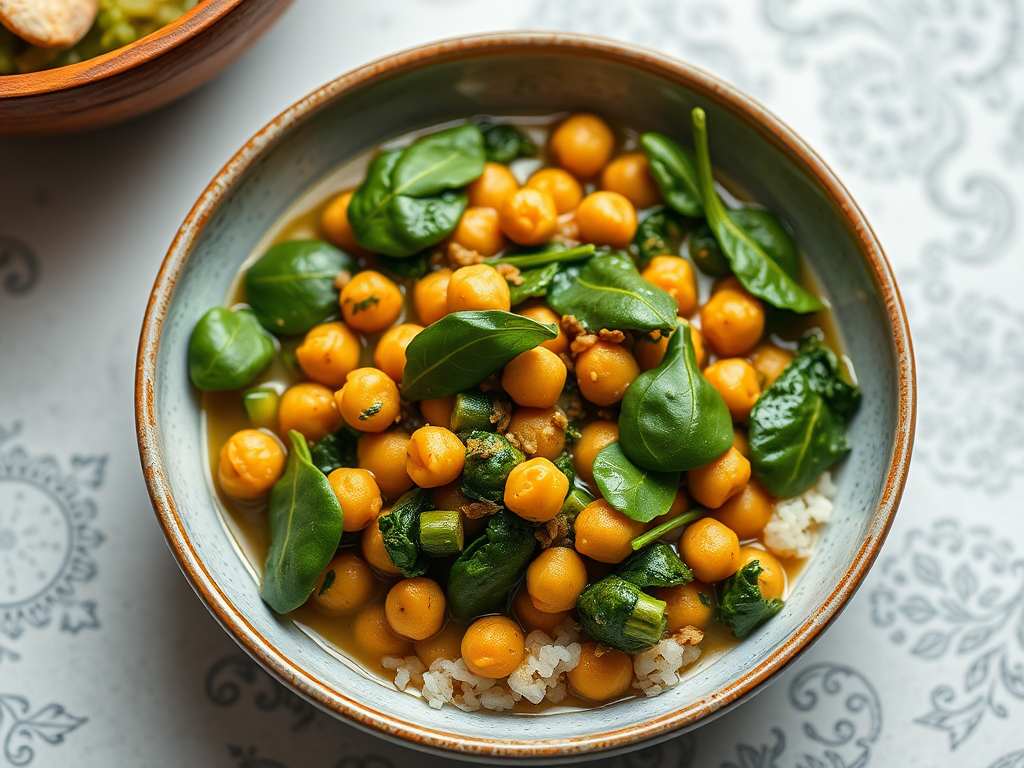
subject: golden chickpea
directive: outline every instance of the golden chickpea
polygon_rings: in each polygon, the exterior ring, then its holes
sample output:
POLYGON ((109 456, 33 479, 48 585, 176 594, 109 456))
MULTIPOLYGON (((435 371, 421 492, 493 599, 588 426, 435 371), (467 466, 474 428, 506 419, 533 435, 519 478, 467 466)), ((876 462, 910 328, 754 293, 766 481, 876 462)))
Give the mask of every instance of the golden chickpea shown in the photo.
POLYGON ((464 629, 455 622, 448 622, 441 631, 428 638, 415 643, 415 653, 422 663, 429 669, 433 662, 439 659, 457 661, 461 656, 461 642, 464 635, 464 629))
POLYGON ((662 363, 670 337, 654 331, 639 338, 635 344, 632 353, 638 364, 641 371, 652 370, 662 363))
POLYGON ((547 408, 555 405, 562 393, 567 375, 567 370, 563 361, 554 353, 543 347, 536 347, 521 354, 508 363, 504 369, 501 380, 502 387, 517 405, 538 408, 547 408))
POLYGON ((735 532, 713 518, 702 518, 686 528, 681 537, 679 545, 682 558, 691 569, 698 580, 708 583, 716 582, 726 578, 739 570, 739 542, 735 532))
POLYGON ((448 314, 447 293, 452 271, 446 268, 442 268, 426 275, 415 283, 413 294, 414 305, 418 316, 423 325, 430 325, 448 314))
POLYGON ((702 630, 706 629, 714 617, 715 595, 714 590, 705 583, 698 581, 693 581, 688 584, 655 589, 655 597, 665 602, 668 621, 667 631, 672 634, 688 626, 692 626, 702 630))
POLYGON ((220 450, 218 469, 218 481, 221 489, 230 496, 242 499, 256 499, 267 495, 282 475, 286 458, 281 446, 271 435, 252 429, 244 429, 233 434, 220 450))
POLYGON ((430 494, 431 502, 434 506, 432 508, 438 510, 457 510, 473 502, 461 492, 461 481, 456 480, 448 484, 432 488, 430 494))
POLYGON ((470 672, 482 677, 493 678, 502 678, 514 671, 523 661, 525 654, 525 642, 521 629, 513 620, 503 616, 488 616, 476 620, 468 628, 462 640, 461 647, 462 658, 470 672))
POLYGON ((366 561, 348 551, 336 554, 319 578, 309 600, 310 604, 320 613, 333 617, 346 615, 355 612, 369 603, 377 592, 379 584, 372 570, 366 561))
POLYGON ((645 209, 653 206, 661 200, 660 191, 651 173, 647 157, 641 153, 631 153, 620 156, 607 165, 602 172, 601 185, 604 190, 616 192, 624 196, 638 209, 645 209))
POLYGON ((474 251, 485 257, 491 257, 500 252, 506 245, 505 237, 500 227, 498 213, 494 208, 486 207, 470 207, 465 210, 456 228, 451 237, 452 241, 469 250, 474 251))
POLYGON ((712 295, 724 290, 730 290, 743 293, 746 290, 736 276, 730 274, 730 276, 718 278, 713 282, 712 289, 712 295))
POLYGON ((539 630, 553 637, 555 628, 559 626, 569 615, 569 611, 545 612, 536 608, 525 585, 521 585, 515 595, 512 602, 512 610, 516 618, 527 633, 539 630))
POLYGON ((339 412, 331 389, 321 384, 311 383, 301 383, 288 388, 281 397, 278 414, 280 434, 285 435, 293 429, 299 432, 310 441, 315 442, 342 427, 343 419, 339 412))
POLYGON ((702 333, 718 353, 724 356, 740 356, 745 354, 755 346, 763 334, 765 323, 765 311, 760 302, 748 293, 731 289, 726 289, 715 293, 701 309, 700 313, 702 333))
POLYGON ((390 627, 397 635, 416 641, 428 638, 438 633, 444 624, 446 604, 444 592, 435 581, 427 578, 419 577, 403 580, 394 585, 388 593, 385 603, 386 618, 390 627))
POLYGON ((596 703, 602 703, 625 696, 630 690, 634 673, 633 662, 630 655, 620 650, 601 647, 591 641, 582 644, 578 665, 567 673, 568 681, 574 693, 581 698, 596 703))
POLYGON ((752 366, 762 380, 764 389, 770 387, 781 374, 793 359, 794 355, 791 351, 777 347, 770 343, 764 343, 757 346, 750 355, 752 366))
POLYGON ((492 162, 486 162, 482 175, 467 187, 468 204, 472 207, 485 207, 498 210, 506 198, 515 192, 519 187, 518 181, 509 169, 503 164, 492 162))
POLYGON ((628 388, 640 372, 640 368, 632 354, 623 346, 606 342, 598 342, 577 356, 575 368, 580 394, 589 401, 600 406, 610 406, 622 400, 628 388))
POLYGON ((418 333, 425 329, 421 326, 416 324, 406 323, 394 327, 388 330, 382 335, 374 352, 374 364, 396 383, 402 380, 407 359, 405 350, 418 333))
POLYGON ((406 453, 410 435, 402 430, 390 430, 382 433, 364 434, 359 440, 357 446, 357 458, 359 468, 366 469, 372 473, 379 488, 385 497, 394 500, 414 485, 406 470, 407 457, 406 453))
POLYGON ((354 275, 341 291, 340 304, 344 320, 352 327, 365 333, 372 333, 385 329, 394 323, 401 314, 404 304, 404 299, 401 291, 395 283, 380 273, 370 270, 365 270, 354 275))
POLYGON ((586 196, 576 210, 576 219, 582 240, 597 245, 606 245, 615 248, 627 248, 632 241, 638 225, 636 212, 630 200, 615 192, 599 191, 586 196))
POLYGON ((646 531, 645 524, 630 518, 620 512, 604 499, 598 499, 587 506, 580 512, 575 522, 575 548, 581 554, 603 563, 618 563, 624 560, 633 552, 631 542, 646 531))
POLYGON ((572 446, 574 468, 580 479, 589 484, 594 484, 593 466, 597 455, 603 448, 619 439, 619 430, 618 425, 615 421, 596 420, 585 425, 581 431, 580 439, 572 446))
POLYGON ((553 197, 546 192, 529 188, 521 188, 506 198, 499 210, 499 219, 502 231, 512 241, 521 245, 537 245, 547 242, 555 233, 558 223, 558 214, 553 197))
POLYGON ((741 492, 748 482, 751 474, 750 462, 733 447, 720 457, 705 465, 689 471, 687 475, 687 487, 690 494, 699 504, 710 509, 717 509, 728 499, 741 492))
POLYGON ((514 467, 508 477, 504 489, 504 503, 508 509, 523 518, 532 522, 546 522, 556 516, 569 490, 569 479, 547 458, 533 458, 514 467))
POLYGON ((511 307, 510 291, 506 279, 494 268, 485 264, 476 264, 458 269, 451 276, 447 290, 447 306, 449 312, 472 310, 486 310, 493 309, 509 311, 511 307))
POLYGON ((698 306, 697 289, 696 280, 690 263, 685 259, 672 256, 658 256, 653 258, 641 274, 644 279, 671 295, 677 302, 679 316, 688 317, 694 313, 698 306))
POLYGON ((561 354, 567 352, 569 348, 569 341, 561 325, 561 316, 556 313, 546 306, 538 304, 534 306, 525 307, 517 310, 518 314, 544 324, 555 325, 558 331, 557 337, 546 341, 539 345, 557 354, 561 354))
POLYGON ((581 179, 588 179, 596 176, 608 162, 614 149, 614 134, 608 125, 598 117, 590 114, 577 114, 570 117, 560 124, 551 135, 549 147, 557 164, 581 179))
POLYGON ((738 571, 756 559, 762 571, 758 576, 758 586, 763 597, 768 600, 782 599, 786 589, 786 573, 781 563, 774 555, 767 551, 753 546, 744 546, 740 548, 738 571))
POLYGON ((734 422, 740 423, 746 421, 761 392, 757 371, 743 358, 727 358, 719 360, 706 368, 704 374, 709 383, 717 390, 724 400, 734 422))
POLYGON ((726 501, 714 512, 713 517, 732 529, 741 540, 750 540, 760 536, 771 518, 774 506, 774 500, 755 479, 751 479, 749 483, 738 493, 726 501))
POLYGON ((323 211, 321 218, 321 227, 327 240, 337 247, 350 252, 359 252, 360 248, 348 218, 348 207, 354 193, 350 191, 341 194, 332 199, 323 211))
POLYGON ((343 509, 345 531, 359 531, 364 529, 380 515, 382 503, 380 491, 372 476, 367 470, 350 468, 339 468, 330 473, 327 478, 343 509))
POLYGON ((429 399, 420 401, 420 410, 423 417, 428 425, 450 428, 451 418, 454 407, 455 396, 448 396, 448 397, 429 399))
POLYGON ((461 474, 465 459, 465 446, 457 436, 446 428, 437 426, 426 426, 414 431, 407 446, 407 473, 418 486, 425 488, 435 488, 452 482, 461 474))
POLYGON ((393 425, 401 415, 401 401, 397 385, 389 376, 379 369, 366 367, 354 370, 347 377, 345 385, 334 394, 338 409, 345 421, 352 427, 362 432, 381 432, 393 425))
POLYGON ((734 442, 733 447, 743 456, 749 460, 750 458, 749 439, 746 433, 742 429, 734 427, 734 442))
POLYGON ((540 611, 550 613, 566 612, 573 609, 578 598, 585 588, 588 580, 586 567, 582 557, 569 547, 552 546, 544 550, 532 561, 527 570, 526 579, 527 590, 535 608, 540 611))
POLYGON ((555 204, 556 211, 559 216, 572 211, 578 206, 583 197, 583 191, 581 186, 574 176, 566 171, 558 168, 543 168, 532 175, 524 186, 550 194, 555 204))
POLYGON ((296 360, 305 375, 315 382, 333 388, 338 388, 343 384, 347 375, 358 366, 362 347, 359 337, 342 322, 332 322, 316 326, 308 332, 303 342, 295 351, 296 360))
POLYGON ((356 644, 365 653, 379 659, 388 656, 404 657, 413 653, 413 643, 397 634, 389 627, 384 604, 376 603, 362 609, 356 616, 353 622, 353 633, 356 644))
MULTIPOLYGON (((402 571, 393 564, 384 546, 381 532, 377 521, 374 521, 364 529, 361 539, 361 552, 365 561, 376 571, 386 577, 402 576, 402 571)), ((381 516, 388 514, 389 512, 384 512, 381 516)))
POLYGON ((541 457, 554 461, 562 452, 565 445, 565 435, 568 422, 564 414, 557 407, 544 409, 526 408, 516 408, 510 421, 506 432, 514 437, 524 452, 529 456, 541 457))

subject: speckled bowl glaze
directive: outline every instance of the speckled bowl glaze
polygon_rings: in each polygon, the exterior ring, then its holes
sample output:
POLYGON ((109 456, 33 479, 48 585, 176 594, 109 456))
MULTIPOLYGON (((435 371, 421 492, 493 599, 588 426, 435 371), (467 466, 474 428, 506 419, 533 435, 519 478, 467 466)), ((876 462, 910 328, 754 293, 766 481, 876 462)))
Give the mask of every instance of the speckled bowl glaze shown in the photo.
POLYGON ((703 71, 651 51, 601 39, 540 33, 518 33, 465 38, 428 45, 383 59, 345 75, 303 99, 266 126, 221 170, 183 223, 157 278, 142 331, 137 370, 137 422, 142 464, 158 520, 185 575, 219 621, 247 652, 290 688, 339 718, 412 746, 493 761, 559 761, 624 751, 693 727, 756 691, 820 636, 854 593, 876 556, 893 519, 907 473, 914 431, 915 392, 912 354, 905 315, 890 268, 863 214, 829 168, 787 127, 754 100, 703 71), (481 114, 544 114, 570 110, 594 111, 623 124, 689 139, 689 111, 696 104, 708 111, 715 165, 792 224, 832 308, 864 393, 864 404, 851 427, 852 452, 839 473, 836 514, 782 612, 732 652, 726 653, 673 690, 654 699, 633 699, 602 708, 532 717, 433 709, 324 651, 301 630, 270 612, 224 527, 206 482, 198 396, 189 383, 186 351, 191 328, 206 309, 222 302, 233 275, 266 230, 298 196, 339 164, 389 138, 436 123, 481 114))

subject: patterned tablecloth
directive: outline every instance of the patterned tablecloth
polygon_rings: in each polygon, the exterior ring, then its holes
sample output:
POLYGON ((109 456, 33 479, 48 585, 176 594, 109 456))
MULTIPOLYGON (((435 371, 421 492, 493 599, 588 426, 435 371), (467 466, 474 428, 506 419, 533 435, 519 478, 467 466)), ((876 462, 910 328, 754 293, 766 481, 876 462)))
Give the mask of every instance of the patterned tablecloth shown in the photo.
POLYGON ((223 768, 384 768, 446 764, 386 743, 321 714, 271 680, 218 628, 177 570, 153 518, 137 459, 132 406, 136 342, 149 289, 172 235, 211 176, 256 129, 309 89, 373 57, 434 38, 506 28, 554 28, 603 34, 653 46, 711 69, 764 100, 830 161, 864 207, 896 268, 911 318, 919 370, 920 404, 917 449, 903 505, 879 561, 842 617, 816 646, 757 698, 696 732, 601 766, 761 768, 867 766, 1024 767, 1024 233, 1024 0, 545 0, 502 3, 484 0, 301 0, 260 44, 214 84, 158 115, 93 135, 38 141, 0 141, 0 766, 219 766, 223 768))

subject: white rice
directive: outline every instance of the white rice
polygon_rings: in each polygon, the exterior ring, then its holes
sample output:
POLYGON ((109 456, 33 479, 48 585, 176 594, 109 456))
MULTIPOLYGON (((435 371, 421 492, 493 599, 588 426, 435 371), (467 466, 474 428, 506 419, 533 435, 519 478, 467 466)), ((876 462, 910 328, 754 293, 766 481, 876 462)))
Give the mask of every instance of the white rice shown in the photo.
POLYGON ((686 631, 693 628, 685 629, 662 641, 646 651, 634 655, 634 671, 635 677, 632 686, 643 691, 647 697, 656 696, 673 687, 681 681, 681 671, 692 664, 699 658, 701 651, 694 643, 703 638, 701 633, 694 634, 686 631))
POLYGON ((777 502, 770 521, 764 529, 765 544, 770 551, 781 557, 794 557, 803 558, 809 556, 813 548, 814 536, 817 527, 830 521, 834 507, 832 499, 835 497, 836 489, 830 474, 826 472, 820 478, 815 488, 810 489, 801 496, 777 502))
POLYGON ((423 684, 423 673, 427 670, 417 656, 396 657, 389 656, 383 658, 381 663, 384 668, 397 671, 394 683, 398 690, 403 691, 412 683, 417 688, 421 688, 423 684))
POLYGON ((440 709, 445 703, 449 703, 465 711, 476 711, 482 709, 501 711, 513 708, 514 701, 510 693, 494 679, 477 676, 469 671, 462 659, 455 661, 439 659, 433 662, 429 670, 423 674, 423 687, 420 692, 432 708, 440 709))
POLYGON ((581 646, 577 641, 579 636, 578 628, 572 618, 567 618, 555 631, 554 640, 540 629, 530 633, 526 639, 526 659, 508 678, 508 685, 515 700, 525 698, 533 704, 538 704, 546 698, 553 703, 561 702, 566 696, 565 674, 576 667, 580 660, 581 646))

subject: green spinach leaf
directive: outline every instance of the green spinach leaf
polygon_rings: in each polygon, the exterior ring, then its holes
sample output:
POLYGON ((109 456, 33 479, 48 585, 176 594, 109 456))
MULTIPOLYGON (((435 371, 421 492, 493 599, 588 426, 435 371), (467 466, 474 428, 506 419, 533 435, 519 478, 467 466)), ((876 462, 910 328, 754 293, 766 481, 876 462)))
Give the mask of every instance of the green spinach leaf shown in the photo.
POLYGON ((653 587, 669 587, 686 584, 692 581, 694 577, 690 568, 683 562, 672 548, 663 542, 655 542, 635 552, 616 569, 614 574, 642 589, 653 587))
POLYGON ((493 265, 504 264, 523 269, 531 269, 556 264, 587 261, 597 252, 595 246, 591 244, 578 246, 570 249, 559 243, 550 242, 541 246, 524 249, 511 254, 490 259, 485 262, 493 265))
POLYGON ((509 288, 512 306, 516 306, 531 298, 545 296, 551 283, 561 268, 558 263, 552 263, 544 267, 528 270, 520 273, 523 282, 519 285, 509 284, 509 288))
POLYGON ((668 208, 658 206, 640 221, 633 243, 638 255, 639 266, 643 269, 654 257, 666 255, 679 256, 679 245, 684 234, 692 230, 697 224, 696 220, 685 217, 668 208))
POLYGON ((538 153, 535 145, 526 135, 513 125, 501 123, 492 123, 484 121, 477 124, 483 136, 484 148, 487 161, 506 164, 519 157, 533 157, 538 153))
POLYGON ((415 281, 423 278, 428 272, 430 268, 430 254, 427 250, 417 255, 403 258, 396 258, 378 254, 374 260, 379 269, 399 281, 415 281))
POLYGON ((405 578, 413 578, 424 575, 432 562, 429 554, 420 547, 419 515, 430 507, 430 500, 427 492, 418 488, 401 496, 396 502, 389 513, 379 517, 377 522, 381 533, 384 547, 392 563, 401 570, 405 578))
POLYGON ((790 364, 803 372, 814 392, 821 396, 833 411, 844 420, 849 420, 858 409, 861 401, 861 392, 857 387, 845 381, 841 374, 838 360, 834 352, 814 337, 806 339, 802 344, 800 351, 790 364))
POLYGON ((758 582, 758 577, 763 570, 758 561, 753 560, 718 586, 718 611, 720 619, 733 633, 736 638, 741 639, 746 638, 758 627, 781 610, 784 601, 778 599, 768 600, 763 597, 758 582))
POLYGON ((593 472, 596 482, 604 498, 619 511, 631 518, 644 523, 669 512, 679 486, 679 473, 653 471, 640 468, 629 461, 618 442, 613 442, 602 449, 595 458, 593 472))
POLYGON ((673 209, 686 216, 698 218, 705 216, 699 184, 697 166, 690 152, 665 135, 651 132, 641 135, 640 143, 648 159, 651 171, 666 203, 673 209))
POLYGON ((661 640, 667 626, 666 603, 649 596, 634 584, 615 575, 609 575, 586 589, 577 601, 577 611, 584 630, 593 640, 632 654, 642 652, 661 640))
POLYGON ((353 468, 357 466, 357 445, 360 433, 346 425, 335 432, 327 435, 310 447, 311 462, 326 475, 340 468, 347 467, 353 468))
MULTIPOLYGON (((795 240, 781 220, 772 212, 760 209, 746 208, 726 211, 729 219, 742 230, 794 281, 798 281, 800 276, 800 254, 795 240)), ((715 277, 729 276, 732 272, 729 261, 722 251, 710 227, 705 223, 694 234, 690 241, 689 248, 690 255, 700 270, 715 277)))
POLYGON ((242 309, 234 311, 218 307, 210 310, 199 320, 192 332, 189 344, 189 374, 194 385, 203 391, 218 391, 236 389, 247 385, 269 364, 275 353, 273 338, 262 328, 252 311, 242 309))

